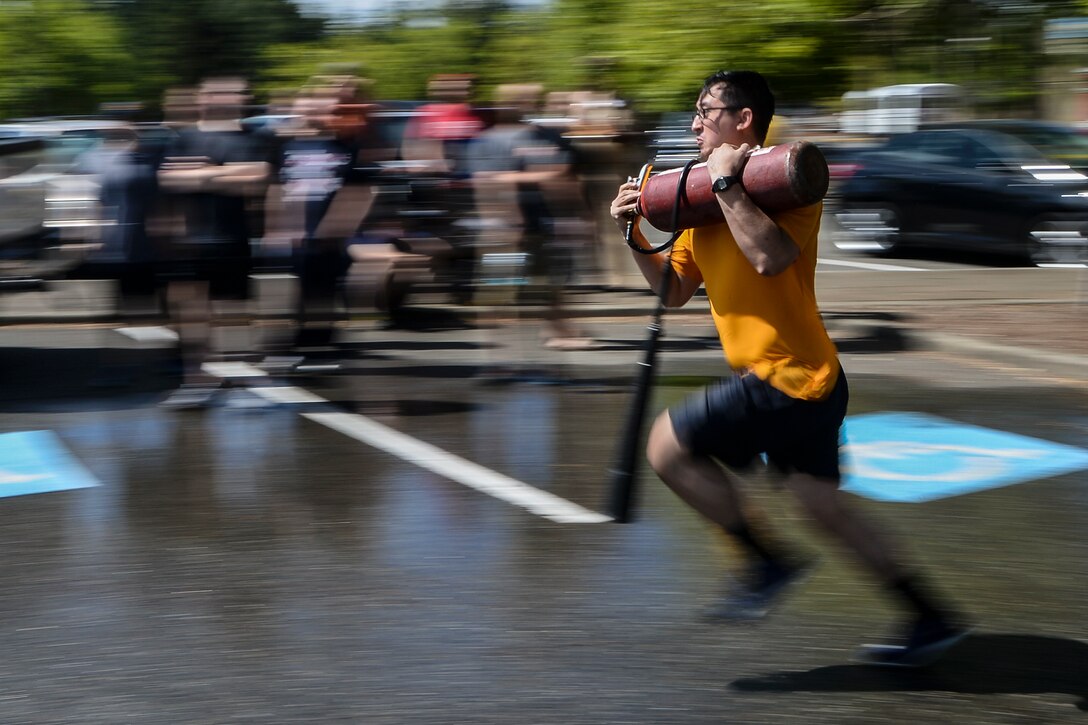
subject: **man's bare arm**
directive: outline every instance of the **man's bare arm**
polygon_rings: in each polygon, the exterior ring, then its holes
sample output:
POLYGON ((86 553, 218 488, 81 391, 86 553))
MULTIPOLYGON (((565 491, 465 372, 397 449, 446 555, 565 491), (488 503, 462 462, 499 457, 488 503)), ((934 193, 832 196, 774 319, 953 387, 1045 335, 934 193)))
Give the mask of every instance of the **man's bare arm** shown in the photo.
MULTIPOLYGON (((620 186, 618 194, 611 204, 610 213, 621 233, 625 234, 627 226, 634 213, 639 195, 638 182, 629 181, 620 186)), ((632 250, 633 257, 640 271, 655 293, 660 294, 660 289, 663 282, 663 271, 667 257, 665 253, 645 254, 632 250)), ((670 264, 665 273, 672 276, 669 282, 669 294, 664 303, 669 307, 681 307, 689 301, 700 286, 700 282, 689 279, 677 273, 670 264)), ((642 247, 650 249, 651 245, 635 224, 632 233, 633 240, 642 247)))
MULTIPOLYGON (((735 184, 727 190, 716 195, 730 229, 741 251, 759 274, 767 276, 777 275, 792 265, 801 252, 793 239, 760 209, 756 206, 740 184, 735 184)), ((711 152, 707 162, 707 170, 712 180, 720 176, 739 175, 745 162, 749 148, 748 143, 737 147, 725 144, 711 152)))

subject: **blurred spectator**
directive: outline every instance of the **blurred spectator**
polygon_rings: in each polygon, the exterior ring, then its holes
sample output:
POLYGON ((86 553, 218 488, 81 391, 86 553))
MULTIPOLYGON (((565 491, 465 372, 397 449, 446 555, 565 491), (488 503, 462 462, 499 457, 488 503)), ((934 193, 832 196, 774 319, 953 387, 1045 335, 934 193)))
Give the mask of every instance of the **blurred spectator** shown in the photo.
POLYGON ((149 236, 148 221, 154 207, 158 189, 156 175, 161 153, 149 136, 139 137, 133 129, 106 140, 102 145, 82 157, 74 173, 92 175, 98 182, 100 204, 99 249, 88 259, 89 267, 108 278, 118 280, 122 301, 138 296, 154 295, 155 285, 153 266, 155 255, 149 236))
POLYGON ((428 278, 450 287, 453 301, 465 304, 472 298, 476 264, 476 234, 471 225, 475 204, 467 156, 484 123, 469 101, 474 87, 474 77, 461 74, 444 74, 431 77, 428 86, 429 102, 416 107, 404 128, 398 164, 386 165, 385 179, 393 182, 379 201, 379 211, 368 220, 367 237, 373 240, 392 230, 396 254, 376 248, 353 249, 352 254, 359 261, 387 267, 386 274, 375 277, 374 270, 364 273, 376 287, 380 305, 389 311, 393 323, 409 287, 428 278), (399 205, 399 209, 390 209, 390 201, 399 205))
POLYGON ((530 273, 544 280, 547 311, 543 338, 547 346, 564 349, 583 348, 591 344, 569 321, 562 305, 563 292, 571 277, 583 221, 570 211, 581 207, 577 181, 573 174, 573 153, 561 136, 553 130, 525 121, 540 109, 543 89, 536 84, 499 86, 496 91, 495 125, 484 132, 470 149, 469 158, 477 193, 478 211, 488 228, 497 229, 508 245, 529 255, 530 273))
POLYGON ((304 126, 283 146, 280 176, 282 203, 292 227, 298 230, 292 253, 293 268, 299 281, 299 288, 294 345, 296 353, 333 344, 341 281, 350 263, 346 247, 372 203, 371 175, 361 156, 368 139, 368 115, 372 107, 363 96, 363 85, 354 78, 323 78, 320 85, 310 87, 297 99, 293 111, 304 119, 304 126))
POLYGON ((191 87, 177 87, 168 89, 164 95, 163 104, 163 125, 174 128, 182 128, 197 123, 200 119, 200 109, 198 105, 198 89, 191 87))
POLYGON ((563 128, 566 134, 577 137, 613 138, 629 130, 633 122, 632 114, 626 103, 609 92, 581 90, 566 92, 552 92, 547 95, 542 118, 549 126, 553 125, 563 128))
POLYGON ((251 233, 246 201, 263 198, 268 183, 271 166, 270 153, 259 139, 243 131, 238 120, 248 97, 248 86, 242 79, 216 79, 203 82, 196 97, 200 117, 195 125, 180 128, 164 155, 158 176, 162 191, 175 196, 180 206, 182 228, 174 230, 164 266, 167 305, 178 332, 183 368, 183 385, 163 403, 172 408, 191 408, 207 406, 221 383, 201 369, 210 352, 211 299, 247 300, 251 233))
MULTIPOLYGON (((575 244, 578 274, 584 278, 601 278, 627 266, 628 262, 613 245, 606 243, 612 236, 601 231, 611 229, 611 220, 605 214, 615 187, 641 162, 644 151, 640 148, 635 151, 638 156, 632 160, 628 139, 633 123, 631 111, 627 103, 612 93, 598 90, 548 92, 542 114, 533 118, 533 123, 560 132, 573 152, 573 166, 577 184, 570 187, 577 195, 571 193, 565 201, 566 217, 577 221, 577 228, 581 238, 575 244)), ((622 284, 617 278, 613 284, 622 284)))
POLYGON ((482 131, 484 124, 470 103, 475 81, 473 76, 461 74, 445 74, 432 77, 427 85, 430 102, 419 107, 416 114, 406 128, 401 152, 403 160, 416 163, 416 171, 459 176, 466 175, 465 156, 470 142, 482 131))

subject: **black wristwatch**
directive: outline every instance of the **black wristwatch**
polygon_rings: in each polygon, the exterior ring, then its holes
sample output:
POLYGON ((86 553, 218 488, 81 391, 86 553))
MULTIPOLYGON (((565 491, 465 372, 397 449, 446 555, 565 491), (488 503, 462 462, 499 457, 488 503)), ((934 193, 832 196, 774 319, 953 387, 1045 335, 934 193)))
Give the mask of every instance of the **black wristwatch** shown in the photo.
POLYGON ((737 176, 728 175, 730 176, 718 176, 713 182, 712 187, 713 193, 722 193, 741 181, 737 176))

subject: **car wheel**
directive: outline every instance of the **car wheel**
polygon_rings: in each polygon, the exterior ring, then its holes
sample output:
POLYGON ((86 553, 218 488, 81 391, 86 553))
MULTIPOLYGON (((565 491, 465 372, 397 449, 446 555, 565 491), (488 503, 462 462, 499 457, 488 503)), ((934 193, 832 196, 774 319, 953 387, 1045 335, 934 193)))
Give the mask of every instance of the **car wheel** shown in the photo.
POLYGON ((882 203, 872 204, 860 204, 843 201, 834 215, 841 230, 836 236, 834 242, 837 248, 850 251, 862 251, 889 254, 902 246, 902 240, 900 214, 894 206, 882 203))
POLYGON ((1063 266, 1088 264, 1088 239, 1083 222, 1046 216, 1041 216, 1030 222, 1027 232, 1027 258, 1035 266, 1063 266))

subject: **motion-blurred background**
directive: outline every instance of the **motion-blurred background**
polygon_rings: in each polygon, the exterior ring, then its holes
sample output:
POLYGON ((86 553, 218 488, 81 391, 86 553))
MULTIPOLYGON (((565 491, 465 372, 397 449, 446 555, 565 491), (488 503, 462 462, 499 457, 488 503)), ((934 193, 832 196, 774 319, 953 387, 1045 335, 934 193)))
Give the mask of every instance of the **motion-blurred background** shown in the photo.
POLYGON ((545 276, 553 287, 580 281, 618 286, 633 269, 625 249, 615 246, 607 208, 617 184, 650 159, 658 172, 691 157, 691 106, 703 78, 718 68, 754 67, 769 78, 780 105, 769 142, 808 138, 821 146, 833 175, 825 237, 846 254, 889 254, 920 247, 980 253, 982 264, 1082 265, 1088 236, 1088 135, 1088 3, 1081 0, 772 0, 756 3, 708 2, 685 8, 662 0, 194 0, 14 0, 0 4, 0 182, 0 273, 10 289, 61 276, 119 279, 121 294, 148 295, 162 283, 163 241, 185 237, 159 203, 154 181, 182 129, 198 120, 197 89, 210 78, 242 79, 248 91, 236 112, 243 128, 261 139, 269 163, 268 190, 249 197, 253 271, 299 271, 290 254, 306 231, 288 150, 311 136, 333 133, 325 115, 339 116, 338 137, 353 158, 359 218, 343 221, 335 234, 352 270, 327 276, 326 286, 363 285, 353 304, 395 312, 421 284, 453 286, 455 302, 468 302, 483 276, 545 276), (560 150, 543 163, 554 178, 538 188, 537 212, 513 219, 495 188, 495 143, 471 146, 486 129, 521 123, 560 150), (453 132, 440 113, 456 105, 469 126, 453 132), (334 96, 336 110, 319 108, 334 96))

